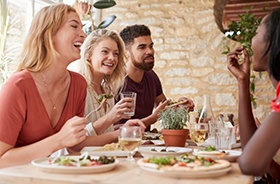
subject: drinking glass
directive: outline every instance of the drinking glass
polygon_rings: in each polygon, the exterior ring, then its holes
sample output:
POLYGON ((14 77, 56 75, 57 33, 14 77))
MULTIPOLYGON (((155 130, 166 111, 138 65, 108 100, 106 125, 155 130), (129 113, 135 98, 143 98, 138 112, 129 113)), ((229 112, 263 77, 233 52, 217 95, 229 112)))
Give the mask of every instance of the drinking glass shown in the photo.
POLYGON ((233 132, 233 128, 221 127, 218 129, 216 129, 215 140, 216 147, 218 150, 222 149, 226 150, 230 150, 231 148, 233 132))
POLYGON ((134 116, 135 112, 136 103, 136 99, 137 93, 133 92, 121 92, 120 97, 122 98, 120 99, 127 98, 131 98, 134 100, 132 101, 131 102, 133 106, 131 109, 131 111, 123 113, 129 116, 134 116))
POLYGON ((131 162, 135 162, 134 158, 133 157, 133 153, 138 149, 141 144, 142 139, 142 135, 141 128, 137 126, 129 126, 127 127, 122 127, 121 126, 118 140, 120 146, 123 151, 129 151, 128 158, 127 156, 127 161, 131 162))
POLYGON ((193 123, 191 124, 190 125, 190 137, 192 141, 196 143, 199 148, 201 147, 201 146, 205 141, 208 138, 209 134, 209 128, 208 123, 193 123))

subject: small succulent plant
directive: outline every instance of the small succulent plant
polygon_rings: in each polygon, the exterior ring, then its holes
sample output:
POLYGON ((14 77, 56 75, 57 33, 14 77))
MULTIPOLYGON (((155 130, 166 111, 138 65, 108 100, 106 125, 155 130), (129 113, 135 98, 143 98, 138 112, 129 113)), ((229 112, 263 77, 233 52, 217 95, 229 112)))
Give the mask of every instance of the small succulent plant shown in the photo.
POLYGON ((169 129, 180 130, 186 128, 187 124, 186 123, 189 119, 189 114, 188 109, 187 109, 182 106, 181 106, 177 108, 168 108, 160 113, 159 118, 159 120, 161 120, 163 129, 169 129))

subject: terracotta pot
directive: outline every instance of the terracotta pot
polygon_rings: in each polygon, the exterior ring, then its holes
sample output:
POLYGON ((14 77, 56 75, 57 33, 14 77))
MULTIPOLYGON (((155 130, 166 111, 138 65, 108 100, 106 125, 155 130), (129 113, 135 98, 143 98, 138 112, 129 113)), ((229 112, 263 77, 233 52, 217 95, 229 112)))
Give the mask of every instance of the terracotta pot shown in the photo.
POLYGON ((189 136, 189 131, 188 129, 178 130, 172 130, 162 129, 161 132, 162 133, 165 144, 165 146, 170 146, 185 147, 185 145, 186 141, 189 136))

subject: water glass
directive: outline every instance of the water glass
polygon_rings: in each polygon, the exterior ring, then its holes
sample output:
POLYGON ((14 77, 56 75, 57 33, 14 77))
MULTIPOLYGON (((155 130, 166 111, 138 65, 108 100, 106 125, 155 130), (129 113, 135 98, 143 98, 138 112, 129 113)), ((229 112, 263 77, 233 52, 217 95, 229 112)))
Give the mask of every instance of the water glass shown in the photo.
POLYGON ((137 93, 133 92, 121 92, 120 97, 122 98, 120 99, 127 98, 131 98, 134 100, 132 101, 131 102, 133 106, 131 109, 131 111, 123 113, 129 116, 134 116, 135 112, 136 100, 137 93))
POLYGON ((215 143, 216 149, 221 150, 230 150, 231 148, 233 132, 233 128, 230 128, 220 127, 216 129, 215 130, 215 143))

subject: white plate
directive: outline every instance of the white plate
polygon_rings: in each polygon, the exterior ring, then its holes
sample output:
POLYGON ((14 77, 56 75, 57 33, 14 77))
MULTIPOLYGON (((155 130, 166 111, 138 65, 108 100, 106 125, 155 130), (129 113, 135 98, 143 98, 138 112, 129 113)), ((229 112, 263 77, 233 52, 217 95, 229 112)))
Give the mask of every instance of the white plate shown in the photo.
POLYGON ((155 145, 157 146, 164 145, 164 140, 151 140, 154 144, 155 145))
MULTIPOLYGON (((37 167, 43 171, 48 172, 54 173, 71 174, 83 174, 96 173, 108 171, 113 169, 119 162, 118 160, 115 160, 115 162, 110 164, 101 165, 89 166, 83 166, 79 167, 69 166, 55 166, 50 164, 50 160, 52 160, 53 159, 48 157, 46 158, 42 158, 33 160, 31 163, 33 165, 37 167)), ((75 159, 81 157, 79 156, 68 156, 75 159)))
POLYGON ((231 164, 229 167, 228 167, 220 169, 203 171, 177 171, 171 172, 173 171, 167 171, 159 170, 155 168, 146 167, 142 164, 139 164, 140 163, 142 162, 142 159, 141 159, 137 162, 140 168, 151 173, 161 176, 165 177, 180 178, 187 178, 191 179, 196 178, 211 178, 220 176, 224 175, 229 172, 232 168, 231 164))
MULTIPOLYGON (((145 145, 143 146, 148 145, 163 146, 164 146, 165 143, 164 140, 142 140, 142 146, 143 144, 145 145), (152 142, 149 144, 144 144, 145 143, 147 142, 152 142)), ((189 145, 186 141, 185 146, 185 147, 189 145)))
POLYGON ((200 153, 195 151, 194 150, 193 155, 195 155, 203 157, 207 157, 216 159, 220 159, 227 160, 231 162, 235 162, 237 158, 241 155, 242 152, 237 150, 221 150, 224 151, 227 153, 224 157, 219 157, 219 154, 217 157, 217 154, 211 154, 211 152, 209 152, 208 154, 200 153))
MULTIPOLYGON (((208 138, 202 145, 203 147, 214 146, 215 146, 215 139, 212 137, 208 138)), ((237 142, 231 144, 231 149, 240 148, 241 148, 241 143, 240 142, 236 143, 237 142)))
POLYGON ((177 147, 162 147, 146 146, 144 147, 140 147, 138 150, 144 158, 153 157, 153 156, 157 157, 170 156, 179 156, 186 153, 192 152, 192 150, 191 148, 177 147), (162 152, 160 151, 164 149, 166 149, 166 152, 162 152), (154 149, 157 151, 152 151, 154 149))
MULTIPOLYGON (((94 146, 92 147, 85 147, 80 151, 83 152, 81 153, 88 152, 89 155, 94 156, 104 156, 102 155, 109 156, 126 157, 128 156, 129 152, 130 151, 123 151, 119 150, 115 151, 98 151, 97 149, 101 148, 102 147, 94 146)), ((133 155, 137 152, 135 151, 134 150, 133 155)))
POLYGON ((241 143, 239 141, 238 143, 234 143, 231 145, 231 149, 240 148, 241 148, 241 143))
POLYGON ((150 144, 145 144, 148 145, 153 145, 160 146, 164 145, 164 140, 142 140, 142 144, 146 145, 144 144, 148 142, 150 144))
POLYGON ((159 140, 160 137, 162 137, 162 135, 163 134, 159 133, 145 132, 144 135, 145 140, 159 140))

